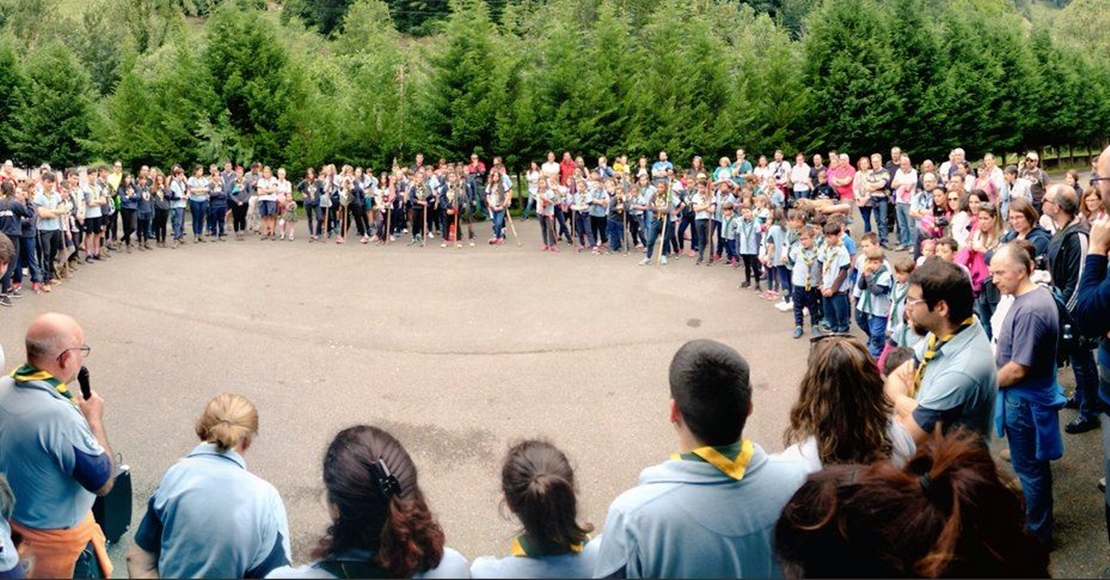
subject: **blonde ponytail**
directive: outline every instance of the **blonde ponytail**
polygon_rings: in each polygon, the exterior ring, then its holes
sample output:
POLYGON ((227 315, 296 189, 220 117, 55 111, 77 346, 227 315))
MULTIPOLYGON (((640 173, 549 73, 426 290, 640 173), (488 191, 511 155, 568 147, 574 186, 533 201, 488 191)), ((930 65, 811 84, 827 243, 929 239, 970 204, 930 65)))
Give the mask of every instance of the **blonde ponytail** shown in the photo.
POLYGON ((220 452, 237 447, 240 443, 251 438, 258 431, 258 414, 254 405, 246 398, 238 394, 222 393, 210 400, 203 413, 197 421, 195 429, 198 436, 204 442, 214 444, 220 452))

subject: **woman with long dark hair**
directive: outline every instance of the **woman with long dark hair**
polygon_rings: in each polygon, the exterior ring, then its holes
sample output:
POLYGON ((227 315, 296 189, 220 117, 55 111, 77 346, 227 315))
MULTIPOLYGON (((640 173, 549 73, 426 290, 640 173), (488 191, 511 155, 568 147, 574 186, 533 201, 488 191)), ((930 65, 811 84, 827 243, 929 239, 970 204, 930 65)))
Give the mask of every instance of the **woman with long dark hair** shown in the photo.
POLYGON ((814 472, 829 464, 868 463, 890 460, 902 466, 915 451, 912 437, 898 421, 893 420, 893 403, 884 392, 884 382, 878 368, 864 345, 856 339, 836 335, 819 339, 809 358, 807 370, 801 382, 799 398, 790 411, 790 424, 784 435, 784 444, 789 446, 781 455, 803 459, 814 472))
POLYGON ((286 567, 275 570, 267 577, 274 578, 464 578, 468 576, 467 560, 457 552, 444 546, 444 532, 429 509, 417 480, 417 469, 405 448, 390 434, 378 428, 363 425, 349 428, 338 433, 328 448, 323 461, 323 476, 332 523, 312 554, 317 559, 314 563, 296 568, 286 567))
POLYGON ((938 434, 924 445, 904 468, 888 462, 832 466, 812 475, 787 504, 775 529, 775 547, 786 577, 842 578, 899 577, 1048 577, 1048 555, 1024 529, 1024 517, 1019 497, 1003 483, 989 451, 978 436, 961 429, 943 438, 938 434))
POLYGON ((529 440, 513 446, 506 455, 502 469, 502 488, 505 504, 522 525, 524 533, 515 539, 511 546, 511 556, 506 558, 484 557, 476 559, 470 570, 472 578, 584 578, 593 576, 599 542, 590 540, 591 524, 580 524, 577 519, 578 505, 574 472, 565 454, 553 445, 545 441, 529 440))

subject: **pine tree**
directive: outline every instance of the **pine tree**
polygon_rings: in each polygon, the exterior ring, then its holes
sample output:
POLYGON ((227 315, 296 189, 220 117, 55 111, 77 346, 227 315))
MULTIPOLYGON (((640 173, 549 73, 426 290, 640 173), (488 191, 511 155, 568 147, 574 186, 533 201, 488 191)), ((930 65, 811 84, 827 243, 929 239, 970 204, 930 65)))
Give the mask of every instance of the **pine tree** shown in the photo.
POLYGON ((14 142, 12 147, 17 160, 31 164, 47 162, 54 166, 64 167, 88 161, 93 113, 88 75, 71 52, 61 43, 51 42, 36 49, 30 56, 26 65, 27 75, 26 94, 12 122, 14 142))
POLYGON ((23 103, 26 82, 16 53, 10 42, 6 40, 0 43, 0 158, 9 159, 13 157, 13 122, 23 103))
MULTIPOLYGON (((430 85, 427 98, 420 100, 422 125, 421 137, 428 152, 434 155, 458 158, 474 151, 484 156, 492 154, 497 141, 497 112, 503 106, 504 84, 503 71, 497 63, 498 40, 484 0, 452 0, 450 17, 446 25, 445 34, 438 49, 430 58, 430 85)), ((421 144, 406 135, 405 150, 421 144)))

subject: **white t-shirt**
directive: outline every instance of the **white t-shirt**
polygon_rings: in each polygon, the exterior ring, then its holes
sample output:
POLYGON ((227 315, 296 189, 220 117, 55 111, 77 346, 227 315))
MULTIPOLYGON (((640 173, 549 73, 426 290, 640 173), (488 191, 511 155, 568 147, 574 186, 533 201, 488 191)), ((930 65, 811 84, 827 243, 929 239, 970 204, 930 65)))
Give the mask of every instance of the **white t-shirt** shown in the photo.
MULTIPOLYGON (((412 575, 414 579, 470 578, 469 566, 467 560, 458 552, 448 547, 444 547, 443 557, 437 568, 412 575)), ((270 578, 293 579, 301 578, 308 579, 332 579, 337 577, 323 569, 316 567, 314 563, 297 567, 287 566, 278 568, 270 572, 266 577, 270 578)))
MULTIPOLYGON (((892 447, 890 460, 895 467, 902 468, 916 452, 916 446, 908 430, 898 421, 892 420, 888 427, 888 433, 892 443, 892 447)), ((815 436, 810 436, 805 440, 790 446, 776 456, 786 459, 799 460, 807 465, 811 474, 824 468, 820 459, 815 436)))
POLYGON ((259 192, 258 201, 276 201, 276 194, 272 192, 266 194, 265 191, 277 185, 277 178, 259 178, 256 185, 257 191, 259 192))

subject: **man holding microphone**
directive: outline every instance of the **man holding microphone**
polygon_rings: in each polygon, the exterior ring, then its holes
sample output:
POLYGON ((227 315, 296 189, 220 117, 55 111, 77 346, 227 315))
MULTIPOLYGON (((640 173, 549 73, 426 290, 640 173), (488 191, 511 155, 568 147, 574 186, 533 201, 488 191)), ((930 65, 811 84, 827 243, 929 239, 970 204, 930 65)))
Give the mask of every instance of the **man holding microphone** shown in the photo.
POLYGON ((76 321, 65 315, 50 313, 39 316, 30 324, 25 339, 28 362, 0 380, 0 467, 8 478, 16 501, 11 528, 23 539, 18 547, 20 559, 31 561, 26 575, 30 578, 89 578, 97 565, 102 578, 111 576, 112 568, 105 546, 104 534, 94 520, 91 510, 95 497, 107 495, 114 483, 114 466, 103 423, 103 400, 94 392, 73 392, 69 385, 76 380, 91 349, 84 342, 84 333, 76 321))

